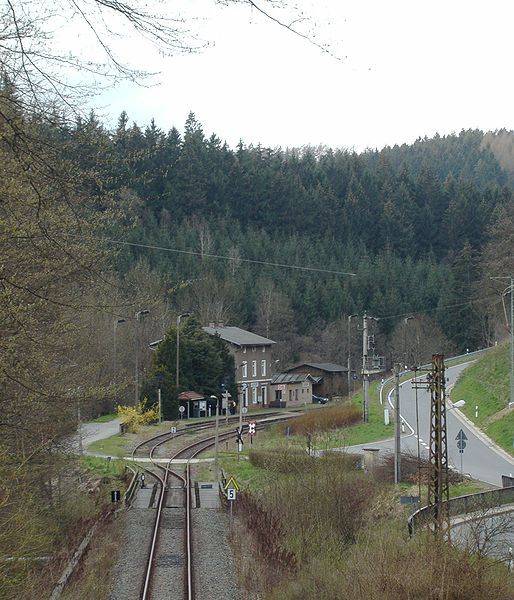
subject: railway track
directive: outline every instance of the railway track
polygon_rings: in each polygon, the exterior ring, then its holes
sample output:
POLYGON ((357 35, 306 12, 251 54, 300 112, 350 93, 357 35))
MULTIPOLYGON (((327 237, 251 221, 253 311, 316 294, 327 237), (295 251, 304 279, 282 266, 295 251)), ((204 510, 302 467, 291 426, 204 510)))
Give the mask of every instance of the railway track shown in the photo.
MULTIPOLYGON (((152 462, 143 467, 147 474, 154 479, 157 487, 153 506, 156 510, 144 578, 140 596, 140 600, 194 600, 195 596, 194 584, 195 580, 194 573, 192 518, 193 500, 190 460, 214 446, 216 436, 209 436, 185 445, 171 456, 165 464, 156 462, 156 453, 165 444, 192 431, 199 432, 211 429, 214 424, 201 424, 182 429, 175 433, 159 434, 140 443, 132 450, 132 457, 137 463, 138 453, 145 452, 152 462), (182 470, 175 462, 177 459, 187 460, 182 470), (177 585, 181 579, 183 584, 177 585)), ((285 417, 273 412, 257 422, 257 430, 262 428, 285 417)), ((218 440, 233 439, 234 431, 219 433, 218 440)), ((238 421, 237 417, 229 420, 231 424, 238 421)))

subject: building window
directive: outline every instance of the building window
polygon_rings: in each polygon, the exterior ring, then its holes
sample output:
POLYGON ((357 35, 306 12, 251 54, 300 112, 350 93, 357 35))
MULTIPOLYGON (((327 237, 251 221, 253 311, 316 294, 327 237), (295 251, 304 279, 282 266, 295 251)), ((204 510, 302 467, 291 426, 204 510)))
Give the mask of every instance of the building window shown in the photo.
POLYGON ((263 386, 261 389, 262 402, 263 404, 267 404, 267 387, 263 386))
POLYGON ((253 404, 257 404, 257 389, 258 388, 254 387, 252 389, 252 402, 253 404))
POLYGON ((266 348, 264 345, 262 348, 262 349, 263 354, 266 350, 266 348))
POLYGON ((242 363, 242 368, 241 366, 242 372, 242 376, 243 378, 247 378, 248 374, 248 370, 247 368, 248 366, 246 361, 242 363))
POLYGON ((258 361, 254 360, 252 362, 252 377, 256 377, 257 375, 257 362, 258 361))
POLYGON ((276 401, 281 401, 282 399, 282 391, 280 390, 275 390, 275 397, 276 401))
POLYGON ((246 346, 243 346, 242 348, 242 352, 245 353, 246 353, 247 349, 246 350, 246 346))
POLYGON ((248 406, 248 392, 246 388, 243 391, 243 406, 246 407, 248 406))
POLYGON ((256 348, 254 345, 252 348, 252 352, 256 352, 256 348))
POLYGON ((266 360, 261 360, 261 374, 262 376, 266 376, 266 360))

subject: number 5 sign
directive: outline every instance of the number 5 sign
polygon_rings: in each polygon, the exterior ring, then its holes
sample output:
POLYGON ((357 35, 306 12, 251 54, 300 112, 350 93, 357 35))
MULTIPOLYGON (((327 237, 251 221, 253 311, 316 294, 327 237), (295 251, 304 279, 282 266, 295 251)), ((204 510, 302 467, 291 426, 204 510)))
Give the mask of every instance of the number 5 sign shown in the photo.
POLYGON ((230 488, 228 489, 227 490, 227 499, 230 501, 235 501, 237 492, 235 488, 230 488))

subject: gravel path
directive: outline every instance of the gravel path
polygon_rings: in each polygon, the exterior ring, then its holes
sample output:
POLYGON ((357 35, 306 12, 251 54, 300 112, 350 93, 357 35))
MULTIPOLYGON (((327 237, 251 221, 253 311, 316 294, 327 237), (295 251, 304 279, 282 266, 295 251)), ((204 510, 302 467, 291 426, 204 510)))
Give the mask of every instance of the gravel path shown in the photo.
POLYGON ((220 509, 215 510, 198 508, 192 511, 193 536, 194 566, 196 600, 242 600, 242 596, 237 587, 234 564, 231 549, 228 538, 230 530, 229 516, 220 509))
POLYGON ((124 513, 125 525, 121 543, 121 548, 117 563, 114 570, 109 600, 139 600, 145 569, 155 515, 155 510, 147 508, 132 508, 124 513))

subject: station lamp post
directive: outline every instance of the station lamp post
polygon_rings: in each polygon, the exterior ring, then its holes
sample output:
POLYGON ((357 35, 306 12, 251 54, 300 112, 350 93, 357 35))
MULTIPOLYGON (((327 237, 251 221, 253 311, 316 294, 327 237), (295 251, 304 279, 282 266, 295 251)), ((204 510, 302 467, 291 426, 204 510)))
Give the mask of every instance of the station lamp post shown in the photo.
POLYGON ((357 314, 352 314, 347 317, 347 343, 348 347, 347 352, 347 385, 348 397, 350 397, 351 381, 351 328, 350 330, 351 324, 351 320, 357 317, 357 314))
POLYGON ((190 311, 185 313, 179 314, 176 319, 176 381, 177 395, 179 392, 179 386, 180 364, 179 358, 180 352, 180 322, 182 317, 186 317, 191 315, 190 311))
POLYGON ((145 309, 135 313, 135 319, 136 323, 135 330, 135 375, 134 396, 135 400, 134 405, 137 409, 139 397, 139 355, 140 335, 139 324, 143 316, 149 314, 149 310, 145 309))

